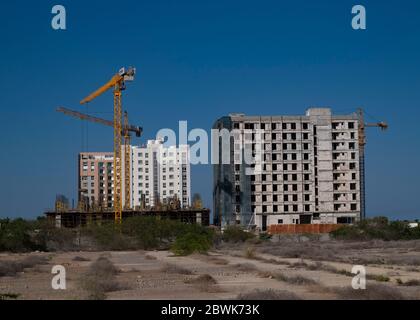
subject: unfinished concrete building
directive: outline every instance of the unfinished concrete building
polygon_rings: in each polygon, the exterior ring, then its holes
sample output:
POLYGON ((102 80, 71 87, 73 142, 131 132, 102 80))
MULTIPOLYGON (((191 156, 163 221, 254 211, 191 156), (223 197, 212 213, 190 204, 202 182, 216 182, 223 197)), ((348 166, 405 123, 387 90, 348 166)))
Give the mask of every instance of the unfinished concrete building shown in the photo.
POLYGON ((219 161, 214 166, 214 180, 213 191, 215 223, 223 227, 234 224, 253 226, 264 232, 269 225, 286 224, 319 224, 352 223, 360 218, 361 208, 358 133, 358 114, 340 115, 332 115, 330 108, 309 108, 304 116, 246 116, 242 114, 231 114, 216 121, 212 129, 227 129, 230 133, 228 140, 221 134, 218 141, 219 149, 229 148, 230 159, 228 163, 223 162, 221 151, 217 157, 219 161), (259 143, 261 150, 261 166, 244 161, 247 148, 251 150, 254 161, 259 143), (261 142, 256 138, 260 134, 261 142))

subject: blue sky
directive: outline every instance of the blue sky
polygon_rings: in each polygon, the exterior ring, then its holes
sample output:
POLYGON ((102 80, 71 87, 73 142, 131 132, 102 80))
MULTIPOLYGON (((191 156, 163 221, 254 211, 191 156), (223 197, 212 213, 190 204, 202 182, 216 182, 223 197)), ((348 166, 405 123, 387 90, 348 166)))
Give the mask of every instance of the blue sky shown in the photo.
MULTIPOLYGON (((367 155, 367 215, 385 215, 392 218, 420 218, 418 202, 420 174, 419 126, 420 106, 420 1, 400 1, 397 6, 391 1, 272 1, 116 1, 9 1, 1 3, 0 16, 1 49, 0 54, 1 121, 0 152, 0 217, 34 217, 41 214, 45 208, 52 207, 57 193, 77 199, 77 155, 83 147, 93 151, 112 151, 112 130, 95 124, 83 125, 54 111, 58 105, 83 110, 78 104, 81 99, 112 76, 120 67, 132 65, 137 67, 137 79, 129 85, 124 97, 124 107, 129 111, 131 122, 144 127, 142 142, 153 137, 160 128, 177 128, 179 120, 187 120, 190 128, 210 128, 215 119, 231 112, 243 112, 249 114, 303 114, 308 106, 331 106, 336 113, 348 113, 361 106, 373 117, 366 120, 387 120, 391 129, 384 134, 373 128, 368 130, 367 155), (351 28, 351 9, 354 4, 364 4, 367 11, 367 31, 356 31, 351 28), (51 7, 60 3, 67 8, 67 31, 56 31, 51 28, 51 7)), ((210 166, 193 166, 192 171, 192 190, 202 194, 207 206, 211 206, 212 171, 210 166)), ((88 111, 105 118, 112 118, 112 94, 108 93, 91 103, 88 111)))

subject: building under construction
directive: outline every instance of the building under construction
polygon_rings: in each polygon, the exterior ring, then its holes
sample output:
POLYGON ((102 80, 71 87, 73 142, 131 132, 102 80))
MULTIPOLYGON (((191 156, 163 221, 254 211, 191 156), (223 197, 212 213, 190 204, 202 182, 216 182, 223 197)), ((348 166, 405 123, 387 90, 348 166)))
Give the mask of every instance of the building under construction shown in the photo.
MULTIPOLYGON (((55 224, 56 227, 72 228, 81 227, 93 224, 100 224, 104 222, 109 222, 114 221, 115 213, 113 210, 97 211, 87 211, 76 209, 61 209, 60 205, 54 210, 47 210, 45 214, 48 220, 55 224)), ((199 209, 191 208, 154 208, 156 209, 142 210, 122 210, 122 220, 132 217, 145 216, 151 216, 163 219, 167 219, 176 220, 187 223, 194 223, 206 226, 210 226, 210 210, 203 208, 199 209)))
MULTIPOLYGON (((61 196, 56 199, 55 210, 45 211, 46 216, 55 223, 56 227, 77 227, 107 221, 114 221, 117 225, 124 219, 137 216, 153 216, 164 219, 174 219, 188 223, 197 223, 206 226, 210 224, 210 210, 202 208, 201 203, 190 206, 189 162, 186 149, 180 156, 185 160, 178 169, 173 166, 165 166, 162 170, 162 186, 159 190, 160 178, 152 179, 156 183, 150 184, 149 180, 144 185, 139 176, 150 171, 153 176, 157 175, 158 160, 149 162, 149 150, 140 150, 136 156, 132 155, 131 138, 132 132, 139 138, 143 128, 129 124, 127 111, 123 111, 121 97, 123 92, 126 88, 126 83, 134 80, 136 69, 131 67, 121 69, 107 82, 80 102, 84 106, 106 92, 112 90, 114 103, 114 117, 113 121, 95 117, 79 112, 60 107, 57 111, 76 118, 112 127, 114 131, 114 153, 80 153, 79 158, 79 171, 78 192, 79 198, 77 209, 69 207, 68 201, 61 196), (132 162, 134 158, 138 163, 136 186, 143 190, 132 187, 132 162), (144 151, 145 159, 138 159, 144 151), (162 188, 163 199, 158 195, 162 188), (137 202, 133 201, 135 190, 137 202), (154 194, 154 201, 149 201, 154 194), (124 122, 122 116, 124 112, 124 122)), ((152 160, 157 152, 151 149, 152 160)), ((170 149, 168 155, 178 151, 170 149)), ((175 161, 172 157, 169 161, 175 161)))
POLYGON ((304 116, 247 116, 243 114, 231 114, 216 121, 213 128, 230 132, 229 140, 220 135, 222 150, 219 154, 219 161, 214 166, 214 186, 213 191, 215 224, 225 227, 232 224, 238 224, 266 231, 273 225, 326 224, 336 224, 353 223, 365 217, 364 149, 365 143, 365 127, 379 127, 386 130, 387 124, 382 122, 365 124, 362 110, 348 115, 333 115, 329 108, 309 108, 304 116), (248 149, 255 159, 257 151, 262 155, 258 170, 255 163, 245 163, 245 153, 248 149), (223 163, 223 151, 230 156, 230 163, 223 163))

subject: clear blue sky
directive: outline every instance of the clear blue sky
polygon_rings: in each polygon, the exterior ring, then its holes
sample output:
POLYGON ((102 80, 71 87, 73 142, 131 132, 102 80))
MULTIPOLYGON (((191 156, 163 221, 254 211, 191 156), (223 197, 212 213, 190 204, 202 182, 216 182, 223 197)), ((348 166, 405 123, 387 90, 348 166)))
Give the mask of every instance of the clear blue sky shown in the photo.
MULTIPOLYGON (((419 198, 420 128, 420 1, 415 1, 368 1, 362 1, 367 10, 367 31, 354 31, 351 27, 351 7, 358 2, 344 0, 290 1, 196 1, 2 1, 0 12, 0 86, 1 90, 0 217, 35 217, 53 205, 56 193, 61 193, 71 198, 77 198, 77 155, 82 147, 82 125, 78 121, 56 113, 55 108, 61 105, 76 109, 81 98, 103 83, 122 66, 137 66, 138 76, 125 93, 124 104, 131 116, 131 121, 144 127, 143 141, 154 137, 159 128, 177 128, 178 120, 188 120, 189 127, 210 128, 215 119, 230 112, 243 112, 249 114, 302 114, 308 106, 331 106, 336 113, 347 113, 360 106, 376 118, 390 122, 390 130, 384 134, 375 128, 369 129, 366 166, 367 174, 367 215, 384 215, 394 218, 420 218, 419 198), (51 9, 54 4, 63 4, 67 10, 67 31, 54 31, 51 27, 51 9)), ((192 170, 192 189, 202 194, 207 206, 211 206, 212 171, 210 166, 194 166, 192 170)), ((87 145, 91 151, 112 151, 112 129, 90 123, 87 145)), ((111 119, 112 95, 108 93, 94 101, 89 108, 98 115, 111 119)))

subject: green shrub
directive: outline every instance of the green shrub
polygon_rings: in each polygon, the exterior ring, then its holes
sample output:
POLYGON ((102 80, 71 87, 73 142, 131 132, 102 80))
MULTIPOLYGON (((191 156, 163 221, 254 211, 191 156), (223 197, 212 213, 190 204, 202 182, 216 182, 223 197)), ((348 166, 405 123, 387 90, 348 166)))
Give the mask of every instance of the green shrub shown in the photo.
POLYGON ((265 241, 270 240, 272 237, 272 235, 268 233, 264 232, 259 234, 259 239, 265 241))
POLYGON ((249 232, 245 231, 242 227, 238 226, 228 226, 223 232, 223 234, 222 239, 226 242, 233 242, 235 243, 240 242, 244 242, 249 239, 251 239, 255 237, 255 235, 249 232))
POLYGON ((407 222, 399 221, 395 221, 389 222, 386 217, 375 217, 375 218, 363 220, 353 225, 347 225, 330 233, 335 239, 352 240, 369 240, 373 239, 392 240, 409 240, 420 239, 420 227, 410 228, 407 222))
POLYGON ((108 222, 101 225, 92 225, 81 231, 93 239, 97 246, 102 250, 127 250, 133 248, 132 241, 121 232, 120 227, 116 225, 112 222, 108 222))
POLYGON ((31 237, 31 233, 32 229, 31 223, 19 218, 19 219, 12 220, 6 219, 0 220, 0 251, 25 252, 39 249, 36 244, 32 241, 31 237))
POLYGON ((76 229, 56 228, 54 223, 50 222, 45 219, 38 219, 34 224, 33 228, 34 228, 32 239, 36 244, 39 250, 46 251, 70 251, 79 249, 76 243, 76 229))
POLYGON ((143 216, 124 219, 121 225, 116 226, 113 222, 102 222, 102 224, 93 224, 76 229, 56 228, 54 224, 46 219, 39 219, 35 221, 26 221, 22 219, 10 220, 0 220, 0 251, 24 252, 37 250, 46 251, 64 250, 65 251, 81 249, 84 245, 80 240, 84 243, 88 242, 89 249, 104 250, 169 249, 176 239, 179 238, 175 248, 186 248, 185 252, 196 251, 205 252, 212 245, 213 237, 214 231, 201 225, 189 224, 174 220, 143 216), (188 239, 194 240, 189 249, 184 242, 188 239))
POLYGON ((369 273, 366 277, 367 279, 374 280, 380 282, 389 282, 390 280, 390 278, 388 276, 384 275, 369 275, 369 273))
POLYGON ((188 255, 194 253, 205 253, 211 248, 213 241, 212 236, 210 232, 205 232, 203 229, 203 232, 194 232, 190 230, 190 231, 184 234, 177 237, 174 244, 172 245, 171 250, 173 252, 177 255, 188 255))
POLYGON ((20 294, 12 293, 0 293, 0 301, 3 300, 14 300, 19 298, 20 294))

